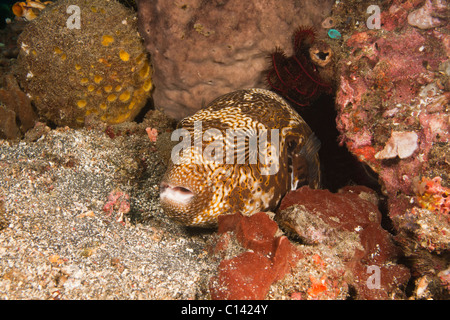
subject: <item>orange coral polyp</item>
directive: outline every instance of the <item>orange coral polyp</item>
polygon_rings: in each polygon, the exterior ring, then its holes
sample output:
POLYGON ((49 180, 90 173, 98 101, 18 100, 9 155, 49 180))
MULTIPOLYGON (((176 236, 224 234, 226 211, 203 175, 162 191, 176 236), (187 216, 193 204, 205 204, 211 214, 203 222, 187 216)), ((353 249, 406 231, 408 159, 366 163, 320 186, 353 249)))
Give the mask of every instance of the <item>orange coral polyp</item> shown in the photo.
POLYGON ((421 207, 428 210, 438 212, 444 214, 450 214, 450 188, 445 187, 441 185, 442 177, 437 177, 430 179, 423 177, 421 181, 418 186, 418 194, 416 197, 417 202, 419 205, 421 207))
POLYGON ((315 279, 311 274, 310 276, 311 286, 307 291, 309 296, 313 298, 316 298, 327 291, 328 289, 326 282, 326 278, 327 278, 325 275, 320 278, 320 280, 315 279))
POLYGON ((19 3, 15 3, 12 7, 13 14, 18 17, 22 17, 24 12, 24 5, 26 5, 22 2, 17 2, 19 3))
POLYGON ((43 10, 47 5, 52 3, 52 1, 46 1, 42 3, 38 0, 34 1, 30 0, 25 1, 27 2, 19 2, 15 3, 12 7, 12 11, 15 16, 19 17, 23 17, 28 21, 32 20, 37 17, 39 11, 43 10))

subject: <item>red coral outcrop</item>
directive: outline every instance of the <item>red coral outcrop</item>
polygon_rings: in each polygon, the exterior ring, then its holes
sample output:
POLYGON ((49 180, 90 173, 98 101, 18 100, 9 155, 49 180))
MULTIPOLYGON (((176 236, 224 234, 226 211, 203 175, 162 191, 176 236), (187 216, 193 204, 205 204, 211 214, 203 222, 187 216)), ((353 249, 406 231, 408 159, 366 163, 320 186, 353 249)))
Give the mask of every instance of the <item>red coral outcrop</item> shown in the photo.
MULTIPOLYGON (((340 257, 340 263, 344 263, 347 282, 356 290, 356 298, 361 299, 390 299, 390 294, 400 286, 405 286, 409 278, 408 268, 394 263, 400 251, 393 242, 389 233, 381 227, 381 216, 376 204, 377 200, 376 195, 371 189, 359 186, 345 187, 335 194, 325 190, 313 190, 306 186, 287 194, 280 206, 279 213, 281 224, 298 235, 306 243, 318 246, 323 245, 334 248, 333 254, 340 257), (371 283, 373 277, 375 282, 371 283)), ((321 278, 320 282, 315 278, 308 293, 313 298, 318 296, 322 291, 326 291, 326 278, 321 278)), ((328 298, 335 296, 332 292, 328 292, 328 298)))
POLYGON ((210 293, 212 299, 264 299, 272 283, 283 278, 290 270, 301 255, 294 245, 284 236, 275 236, 278 229, 277 225, 265 212, 260 212, 249 217, 241 215, 240 213, 219 217, 219 246, 215 249, 226 250, 229 243, 230 232, 247 251, 234 257, 221 261, 218 270, 218 274, 210 280, 210 293))

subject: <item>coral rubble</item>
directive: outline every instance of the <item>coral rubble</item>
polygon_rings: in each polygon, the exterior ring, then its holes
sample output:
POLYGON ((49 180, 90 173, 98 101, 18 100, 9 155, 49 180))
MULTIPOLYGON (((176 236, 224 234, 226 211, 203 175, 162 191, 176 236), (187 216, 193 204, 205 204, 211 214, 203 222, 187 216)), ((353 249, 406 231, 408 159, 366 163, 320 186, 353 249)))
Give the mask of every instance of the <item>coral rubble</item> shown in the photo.
POLYGON ((132 12, 116 1, 100 1, 62 0, 44 9, 39 16, 30 22, 20 36, 18 42, 20 49, 18 60, 18 79, 20 84, 32 100, 43 120, 49 120, 60 126, 66 125, 78 127, 83 125, 86 116, 95 116, 108 123, 118 123, 133 119, 145 104, 152 88, 152 69, 137 31, 136 18, 132 12))

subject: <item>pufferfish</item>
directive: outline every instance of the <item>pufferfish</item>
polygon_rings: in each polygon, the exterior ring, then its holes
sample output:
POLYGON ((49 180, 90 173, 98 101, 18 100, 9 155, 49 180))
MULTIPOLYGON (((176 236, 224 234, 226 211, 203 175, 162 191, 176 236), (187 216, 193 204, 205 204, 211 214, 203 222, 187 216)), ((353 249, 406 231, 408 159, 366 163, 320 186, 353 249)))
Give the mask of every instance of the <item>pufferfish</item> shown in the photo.
POLYGON ((304 120, 284 99, 272 91, 254 88, 232 92, 219 97, 193 115, 181 120, 172 136, 172 140, 183 139, 172 150, 171 159, 160 186, 160 201, 165 214, 174 220, 188 226, 215 226, 218 221, 218 216, 239 212, 246 216, 261 211, 276 209, 282 198, 287 192, 306 184, 313 188, 318 188, 320 183, 319 153, 320 143, 304 120))

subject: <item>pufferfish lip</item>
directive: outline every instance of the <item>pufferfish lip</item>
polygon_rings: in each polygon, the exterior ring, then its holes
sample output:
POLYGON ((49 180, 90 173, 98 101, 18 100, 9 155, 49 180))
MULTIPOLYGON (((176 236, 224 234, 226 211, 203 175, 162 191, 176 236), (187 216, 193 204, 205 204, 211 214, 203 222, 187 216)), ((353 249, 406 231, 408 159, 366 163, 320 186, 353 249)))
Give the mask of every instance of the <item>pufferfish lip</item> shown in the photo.
POLYGON ((178 185, 174 185, 163 181, 160 185, 160 199, 163 201, 174 202, 183 205, 187 204, 195 197, 195 193, 188 188, 183 186, 178 185))

